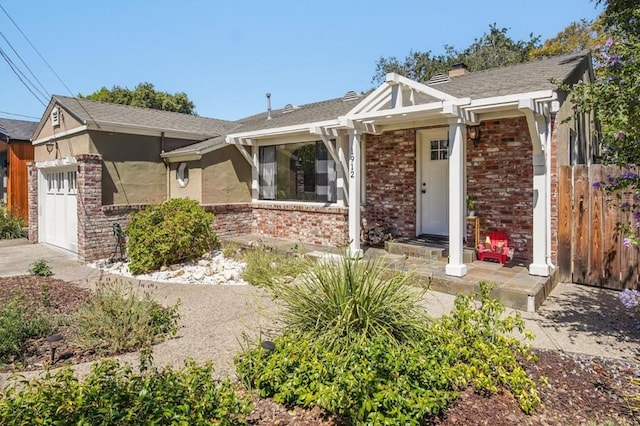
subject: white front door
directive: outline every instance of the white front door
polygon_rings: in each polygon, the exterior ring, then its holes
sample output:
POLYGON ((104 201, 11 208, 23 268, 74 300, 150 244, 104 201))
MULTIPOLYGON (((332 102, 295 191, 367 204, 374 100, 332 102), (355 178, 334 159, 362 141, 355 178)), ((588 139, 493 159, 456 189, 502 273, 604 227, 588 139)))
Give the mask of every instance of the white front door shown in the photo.
POLYGON ((419 224, 420 234, 448 235, 449 217, 448 182, 449 169, 448 160, 448 135, 446 129, 420 130, 418 134, 419 166, 418 180, 419 224))
POLYGON ((77 252, 77 175, 76 166, 43 170, 41 185, 39 185, 41 207, 39 211, 39 229, 40 241, 75 252, 77 252))

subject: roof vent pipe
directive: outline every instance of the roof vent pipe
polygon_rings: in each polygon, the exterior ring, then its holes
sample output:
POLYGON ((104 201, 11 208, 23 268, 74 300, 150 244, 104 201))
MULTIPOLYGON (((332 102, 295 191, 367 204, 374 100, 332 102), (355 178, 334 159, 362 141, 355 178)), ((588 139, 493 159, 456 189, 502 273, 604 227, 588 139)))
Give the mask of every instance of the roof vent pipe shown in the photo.
POLYGON ((272 119, 271 112, 272 112, 271 103, 271 93, 266 93, 267 103, 267 120, 268 120, 272 119))

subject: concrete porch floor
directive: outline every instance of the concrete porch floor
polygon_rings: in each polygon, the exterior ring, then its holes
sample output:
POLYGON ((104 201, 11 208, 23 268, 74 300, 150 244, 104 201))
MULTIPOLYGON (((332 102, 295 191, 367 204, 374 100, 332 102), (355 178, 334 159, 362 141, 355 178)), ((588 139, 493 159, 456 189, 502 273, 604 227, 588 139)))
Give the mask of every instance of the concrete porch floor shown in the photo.
MULTIPOLYGON (((394 269, 414 274, 418 280, 428 282, 431 278, 431 290, 447 294, 470 293, 476 292, 479 288, 479 282, 484 281, 495 284, 491 294, 499 300, 507 307, 529 312, 537 311, 557 283, 557 270, 553 271, 550 277, 540 277, 529 275, 526 265, 511 261, 504 265, 495 262, 485 261, 474 261, 467 264, 467 274, 463 277, 454 277, 445 274, 446 259, 428 259, 389 253, 382 248, 364 248, 365 256, 380 257, 394 269)), ((280 251, 289 251, 296 250, 304 252, 311 256, 319 257, 326 253, 335 254, 342 254, 341 249, 333 247, 323 246, 293 241, 261 237, 249 234, 230 237, 220 237, 223 242, 228 241, 247 246, 257 242, 280 251)))

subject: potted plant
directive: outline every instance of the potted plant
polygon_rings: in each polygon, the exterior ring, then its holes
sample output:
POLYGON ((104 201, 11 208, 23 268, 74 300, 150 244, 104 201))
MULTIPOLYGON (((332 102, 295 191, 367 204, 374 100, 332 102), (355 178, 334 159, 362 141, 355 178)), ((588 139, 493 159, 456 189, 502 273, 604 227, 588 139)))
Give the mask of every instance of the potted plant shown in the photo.
POLYGON ((468 193, 466 198, 467 212, 468 216, 473 217, 475 216, 475 198, 473 193, 468 193))

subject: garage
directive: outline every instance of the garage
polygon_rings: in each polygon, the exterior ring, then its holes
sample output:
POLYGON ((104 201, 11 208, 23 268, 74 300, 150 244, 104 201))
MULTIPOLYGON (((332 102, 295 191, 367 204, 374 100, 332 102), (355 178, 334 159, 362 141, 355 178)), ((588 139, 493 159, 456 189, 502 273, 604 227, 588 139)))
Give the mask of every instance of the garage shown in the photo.
POLYGON ((75 164, 70 166, 40 169, 39 199, 38 226, 38 236, 40 241, 77 253, 78 249, 77 224, 77 168, 75 164))

